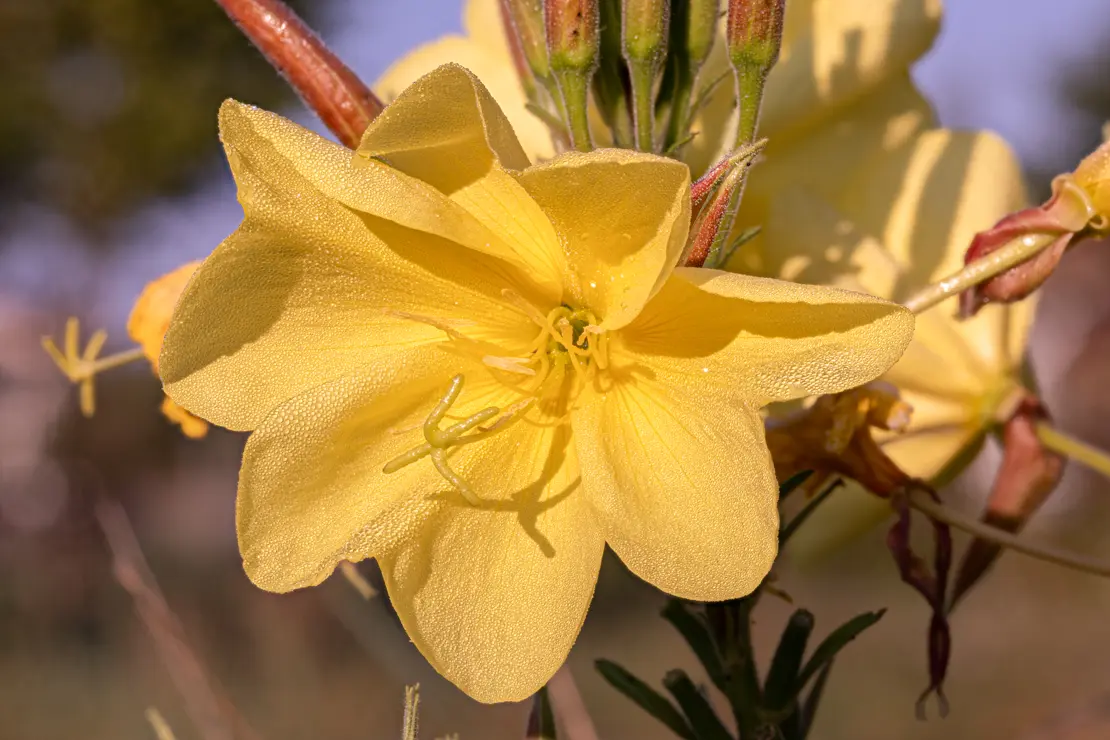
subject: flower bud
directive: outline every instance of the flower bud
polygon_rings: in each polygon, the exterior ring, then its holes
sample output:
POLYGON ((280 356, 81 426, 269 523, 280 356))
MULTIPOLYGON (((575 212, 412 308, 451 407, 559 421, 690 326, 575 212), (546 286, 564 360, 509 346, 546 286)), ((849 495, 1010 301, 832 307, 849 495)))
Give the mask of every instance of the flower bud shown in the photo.
POLYGON ((689 0, 686 4, 686 21, 685 46, 690 65, 695 73, 703 65, 710 53, 716 34, 719 6, 718 0, 689 0))
POLYGON ((779 57, 785 12, 785 0, 729 0, 727 35, 730 58, 736 77, 739 112, 739 124, 737 134, 737 146, 750 142, 755 138, 765 79, 779 57))
POLYGON ((599 41, 598 6, 597 0, 548 0, 543 3, 548 54, 551 68, 556 71, 573 70, 583 72, 591 71, 597 60, 599 41))
POLYGON ((667 30, 670 12, 668 0, 623 0, 622 5, 623 52, 627 61, 648 62, 654 65, 658 65, 666 51, 667 30))
POLYGON ((582 152, 592 150, 588 114, 588 93, 599 55, 599 17, 597 0, 547 0, 543 3, 549 64, 558 84, 568 129, 574 147, 582 152))
POLYGON ((314 111, 343 144, 355 149, 369 124, 385 106, 358 77, 338 59, 292 10, 280 0, 216 0, 226 13, 275 68, 283 75, 309 108, 314 111))
POLYGON ((684 266, 703 267, 719 267, 723 261, 719 258, 732 231, 736 213, 745 183, 747 170, 766 144, 764 140, 737 151, 713 167, 701 178, 692 185, 691 190, 693 220, 683 262, 684 266))
POLYGON ((544 25, 543 0, 501 0, 502 17, 506 27, 506 31, 515 56, 519 53, 531 74, 530 79, 523 68, 519 70, 527 91, 534 79, 543 81, 548 79, 550 72, 544 25))

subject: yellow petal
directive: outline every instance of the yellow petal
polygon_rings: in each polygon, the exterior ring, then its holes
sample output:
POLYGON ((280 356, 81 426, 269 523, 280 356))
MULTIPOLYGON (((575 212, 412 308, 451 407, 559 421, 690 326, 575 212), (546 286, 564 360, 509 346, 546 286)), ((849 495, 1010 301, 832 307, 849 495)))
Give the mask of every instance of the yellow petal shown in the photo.
POLYGON ((507 119, 481 82, 465 68, 453 64, 440 67, 413 83, 376 118, 365 133, 357 153, 366 160, 378 158, 401 171, 430 185, 464 208, 506 245, 520 263, 556 304, 561 298, 561 280, 565 269, 555 232, 539 207, 504 169, 525 169, 529 164, 507 119))
POLYGON ((244 452, 237 501, 237 531, 245 570, 254 583, 265 590, 282 592, 321 583, 341 560, 357 561, 372 556, 398 539, 415 536, 422 518, 435 506, 422 497, 448 487, 426 459, 387 476, 382 470, 385 463, 420 442, 420 426, 449 383, 452 356, 443 349, 433 346, 406 351, 398 364, 369 366, 300 394, 275 409, 251 435, 244 452))
POLYGON ((605 329, 616 329, 630 322, 667 278, 685 244, 690 218, 689 171, 685 165, 657 156, 612 149, 585 153, 571 152, 520 173, 519 180, 547 214, 560 237, 569 273, 564 281, 571 303, 596 313, 605 329))
POLYGON ((906 77, 911 64, 928 50, 938 29, 940 10, 939 0, 809 0, 788 3, 782 53, 768 81, 763 113, 767 134, 785 136, 796 129, 814 125, 834 111, 857 100, 896 77, 906 77))
POLYGON ((525 109, 526 99, 506 42, 496 0, 468 0, 465 13, 466 36, 451 35, 421 46, 394 63, 372 87, 388 101, 425 74, 444 64, 457 63, 472 71, 486 86, 505 112, 530 160, 537 161, 554 156, 554 150, 549 129, 541 120, 525 109))
MULTIPOLYGON (((654 366, 645 361, 640 375, 633 364, 630 377, 604 394, 589 394, 573 412, 573 424, 584 489, 609 544, 631 571, 669 594, 700 601, 714 601, 743 596, 753 590, 768 572, 778 550, 777 486, 759 415, 739 394, 701 393, 696 385, 675 382, 671 376, 652 378, 654 366)), ((636 360, 614 354, 614 364, 636 360)))
POLYGON ((427 185, 424 202, 417 197, 405 207, 405 175, 384 175, 352 166, 353 155, 281 118, 230 104, 224 108, 224 132, 246 215, 243 225, 203 263, 181 298, 163 348, 160 367, 167 392, 178 404, 216 424, 239 430, 252 429, 275 407, 303 391, 370 363, 391 366, 404 346, 443 339, 441 330, 387 312, 408 312, 445 322, 481 320, 481 331, 514 333, 522 323, 518 312, 504 305, 501 292, 508 287, 527 294, 522 273, 508 264, 436 235, 487 231, 470 216, 427 185), (376 201, 391 201, 378 210, 402 218, 405 226, 369 214, 376 201), (367 206, 359 212, 334 199, 337 193, 367 206))
POLYGON ((913 316, 900 306, 863 294, 832 288, 811 286, 702 269, 678 268, 660 293, 617 339, 623 348, 645 358, 644 365, 654 371, 671 373, 693 388, 731 389, 752 406, 844 390, 875 379, 897 361, 913 336, 913 316))
POLYGON ((185 264, 147 284, 136 301, 128 318, 127 329, 129 337, 141 346, 144 354, 151 363, 156 375, 158 371, 158 359, 164 337, 169 325, 174 308, 188 281, 201 263, 197 260, 185 264))
POLYGON ((385 219, 406 227, 449 239, 475 250, 515 262, 516 256, 495 234, 432 186, 377 161, 354 156, 350 150, 326 139, 276 114, 228 100, 221 107, 219 117, 221 138, 239 189, 239 198, 246 211, 251 207, 253 183, 280 188, 296 199, 298 191, 309 189, 357 211, 385 219))
POLYGON ((410 637, 433 666, 470 696, 482 702, 521 701, 537 691, 564 662, 582 624, 592 596, 604 548, 602 534, 594 524, 580 488, 577 461, 567 426, 539 426, 522 422, 481 444, 481 456, 459 463, 458 469, 479 495, 496 496, 498 501, 475 508, 456 498, 443 500, 424 521, 422 536, 407 539, 379 557, 390 598, 410 637))

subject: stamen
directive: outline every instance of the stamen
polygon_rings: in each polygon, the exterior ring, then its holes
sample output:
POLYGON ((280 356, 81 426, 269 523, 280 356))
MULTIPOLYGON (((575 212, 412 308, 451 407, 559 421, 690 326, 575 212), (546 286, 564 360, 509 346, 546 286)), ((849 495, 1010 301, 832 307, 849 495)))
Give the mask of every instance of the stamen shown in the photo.
POLYGON ((453 377, 449 388, 441 400, 435 405, 422 426, 426 442, 399 455, 386 463, 382 469, 384 474, 391 474, 425 457, 430 457, 434 468, 472 505, 480 505, 481 500, 463 478, 449 467, 446 455, 449 449, 482 440, 502 430, 521 416, 533 405, 534 399, 523 399, 509 407, 504 415, 488 427, 479 426, 502 413, 498 407, 487 407, 444 429, 438 428, 461 392, 465 377, 460 374, 453 377), (466 436, 466 433, 475 428, 480 431, 466 436))
POLYGON ((509 289, 502 289, 502 296, 514 306, 520 310, 531 320, 538 325, 543 326, 546 321, 544 314, 528 301, 513 290, 509 289))
POLYGON ((533 376, 537 373, 532 369, 525 366, 532 359, 525 357, 506 357, 486 355, 482 359, 483 363, 491 367, 508 372, 529 376, 533 376))

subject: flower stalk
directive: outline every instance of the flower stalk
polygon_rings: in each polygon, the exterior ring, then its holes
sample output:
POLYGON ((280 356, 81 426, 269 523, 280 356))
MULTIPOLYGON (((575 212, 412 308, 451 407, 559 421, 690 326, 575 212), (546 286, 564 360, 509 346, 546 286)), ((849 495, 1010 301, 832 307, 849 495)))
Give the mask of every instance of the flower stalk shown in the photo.
POLYGON ((785 13, 785 0, 730 0, 728 10, 727 34, 730 61, 734 70, 739 118, 735 144, 738 147, 755 141, 766 78, 777 61, 780 52, 785 13))
POLYGON ((544 5, 546 35, 549 63, 559 90, 573 147, 581 151, 590 151, 593 147, 588 118, 588 103, 590 83, 598 64, 599 40, 599 17, 597 0, 548 0, 544 5))
POLYGON ((622 0, 622 53, 628 69, 631 85, 636 149, 652 153, 655 149, 654 129, 655 117, 655 90, 658 77, 667 53, 667 36, 670 19, 670 9, 668 0, 622 0))
POLYGON ((217 0, 220 6, 274 67, 283 75, 309 108, 314 111, 347 148, 356 148, 365 129, 384 107, 383 102, 345 65, 334 55, 311 29, 281 0, 217 0))
POLYGON ((1009 241, 1005 246, 971 262, 958 271, 939 281, 927 286, 909 298, 903 305, 913 313, 918 314, 935 306, 947 299, 958 295, 1030 259, 1051 246, 1057 237, 1052 234, 1028 234, 1009 241))

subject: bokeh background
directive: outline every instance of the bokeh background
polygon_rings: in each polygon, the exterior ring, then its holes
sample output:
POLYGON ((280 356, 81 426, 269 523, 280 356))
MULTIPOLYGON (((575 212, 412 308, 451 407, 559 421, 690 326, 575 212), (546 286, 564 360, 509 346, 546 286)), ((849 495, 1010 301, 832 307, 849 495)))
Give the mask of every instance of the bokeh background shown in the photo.
MULTIPOLYGON (((181 740, 200 737, 130 598, 113 576, 109 554, 92 512, 101 496, 122 503, 165 594, 210 673, 260 738, 398 738, 403 685, 421 682, 424 738, 458 732, 463 739, 522 738, 526 705, 478 706, 434 674, 407 640, 383 597, 366 603, 339 577, 312 591, 277 597, 254 589, 242 574, 234 544, 233 502, 242 435, 214 430, 204 442, 186 441, 157 414, 160 390, 148 367, 137 365, 100 377, 98 416, 81 419, 74 394, 40 350, 39 336, 59 333, 68 314, 110 331, 108 351, 129 347, 123 327, 132 302, 147 281, 189 259, 201 258, 235 227, 241 215, 216 140, 215 107, 227 95, 282 111, 305 125, 321 129, 209 0, 5 0, 0 7, 0 740, 129 739, 154 737, 143 711, 157 706, 181 740)), ((781 580, 796 602, 816 613, 819 633, 861 611, 888 607, 887 617, 839 658, 815 734, 821 740, 1110 738, 1110 584, 1009 554, 956 613, 949 690, 953 714, 946 720, 915 721, 912 704, 925 682, 925 606, 900 583, 877 530, 816 565, 784 564, 781 580)), ((1103 0, 949 0, 943 33, 914 73, 947 126, 995 129, 1014 145, 1026 166, 1034 195, 1044 195, 1051 175, 1068 170, 1099 141, 1101 125, 1110 115, 1110 19, 1103 0)), ((1042 388, 1061 428, 1110 449, 1110 252, 1092 243, 1071 253, 1045 290, 1032 350, 1042 388)), ((615 560, 606 563, 596 601, 570 663, 604 739, 666 738, 666 731, 595 677, 593 659, 608 656, 653 682, 671 667, 695 668, 676 635, 656 616, 663 597, 630 577, 615 560)), ((348 64, 369 81, 405 50, 460 27, 457 0, 303 0, 298 6, 348 64)), ((1032 537, 1110 559, 1110 484, 1072 464, 1061 489, 1028 530, 1032 537)), ((995 459, 988 455, 951 492, 954 505, 976 512, 995 459)), ((789 607, 766 598, 755 627, 766 657, 789 607)))

